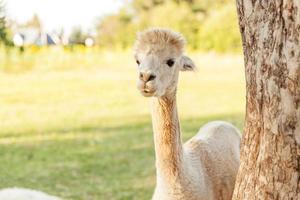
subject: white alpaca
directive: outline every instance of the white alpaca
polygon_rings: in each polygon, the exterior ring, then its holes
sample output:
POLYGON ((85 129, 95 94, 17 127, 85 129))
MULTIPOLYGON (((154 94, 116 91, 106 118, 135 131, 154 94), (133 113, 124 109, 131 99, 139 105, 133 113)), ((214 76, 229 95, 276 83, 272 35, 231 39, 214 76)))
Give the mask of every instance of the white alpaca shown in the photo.
POLYGON ((51 196, 40 191, 30 190, 32 189, 16 188, 6 188, 8 189, 4 189, 0 190, 0 200, 61 200, 60 198, 53 196, 51 196))
POLYGON ((154 135, 156 162, 157 185, 152 200, 227 200, 231 199, 234 187, 236 175, 239 167, 240 135, 238 130, 232 125, 228 123, 219 121, 209 123, 200 129, 198 134, 182 145, 181 136, 180 125, 177 112, 176 97, 176 93, 179 71, 193 70, 195 67, 193 61, 188 57, 183 55, 184 39, 180 34, 164 29, 151 29, 139 34, 135 46, 135 56, 138 67, 139 76, 138 87, 143 96, 152 97, 152 119, 154 135))

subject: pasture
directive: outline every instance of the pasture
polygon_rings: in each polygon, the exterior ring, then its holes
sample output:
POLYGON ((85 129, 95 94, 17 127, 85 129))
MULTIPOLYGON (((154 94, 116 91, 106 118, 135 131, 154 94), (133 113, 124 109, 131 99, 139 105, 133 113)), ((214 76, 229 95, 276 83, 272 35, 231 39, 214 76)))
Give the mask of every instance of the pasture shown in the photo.
MULTIPOLYGON (((60 196, 67 200, 137 200, 150 199, 155 185, 154 151, 150 116, 149 99, 143 97, 138 93, 135 83, 137 78, 136 65, 131 52, 113 52, 88 49, 64 50, 60 48, 30 49, 20 55, 14 51, 7 57, 2 50, 0 57, 0 188, 17 186, 41 190, 53 195, 60 196)), ((181 73, 178 91, 178 106, 182 132, 185 141, 196 133, 203 124, 212 120, 223 120, 230 121, 241 129, 243 127, 245 103, 245 88, 243 60, 241 55, 222 55, 210 53, 190 53, 199 70, 194 73, 189 72, 181 73)))

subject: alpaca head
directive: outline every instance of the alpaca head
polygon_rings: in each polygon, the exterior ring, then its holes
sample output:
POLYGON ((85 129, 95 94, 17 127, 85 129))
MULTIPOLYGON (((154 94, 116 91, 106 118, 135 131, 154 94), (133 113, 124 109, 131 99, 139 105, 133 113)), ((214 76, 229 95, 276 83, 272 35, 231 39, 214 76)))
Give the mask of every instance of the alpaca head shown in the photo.
POLYGON ((135 57, 138 67, 138 82, 137 86, 143 96, 149 97, 152 96, 160 97, 175 92, 177 87, 179 71, 189 71, 195 68, 193 61, 187 56, 183 55, 183 51, 185 42, 184 38, 178 33, 165 29, 150 29, 138 34, 135 46, 135 57))

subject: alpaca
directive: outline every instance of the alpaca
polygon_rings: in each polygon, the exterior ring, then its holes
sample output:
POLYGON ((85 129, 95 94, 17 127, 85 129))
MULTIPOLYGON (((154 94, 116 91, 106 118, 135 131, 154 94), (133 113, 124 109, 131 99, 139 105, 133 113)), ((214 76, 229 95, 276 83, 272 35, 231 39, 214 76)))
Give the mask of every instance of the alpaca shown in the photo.
POLYGON ((152 118, 156 163, 156 186, 152 200, 227 200, 231 199, 234 187, 236 175, 239 167, 240 134, 237 128, 226 122, 218 121, 210 122, 202 127, 197 134, 183 145, 181 139, 180 123, 178 117, 176 101, 176 93, 179 71, 190 71, 195 69, 195 65, 191 59, 183 54, 185 42, 184 38, 180 34, 167 29, 150 29, 138 34, 134 47, 135 57, 138 67, 138 73, 139 77, 137 87, 143 96, 147 97, 151 97, 152 107, 152 118))
POLYGON ((29 189, 19 188, 8 188, 0 190, 0 200, 61 200, 60 198, 53 196, 51 196, 40 191, 33 190, 29 189))

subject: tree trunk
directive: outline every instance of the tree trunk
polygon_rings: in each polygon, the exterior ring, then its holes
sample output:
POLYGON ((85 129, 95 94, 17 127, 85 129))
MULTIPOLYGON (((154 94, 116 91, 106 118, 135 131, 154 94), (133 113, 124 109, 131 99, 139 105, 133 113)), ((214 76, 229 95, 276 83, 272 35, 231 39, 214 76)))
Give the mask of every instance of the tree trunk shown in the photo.
POLYGON ((246 119, 242 144, 241 157, 241 163, 236 182, 233 199, 245 200, 264 199, 262 200, 287 199, 300 200, 300 154, 300 0, 237 0, 237 8, 238 12, 240 29, 242 37, 245 64, 247 97, 246 119))

